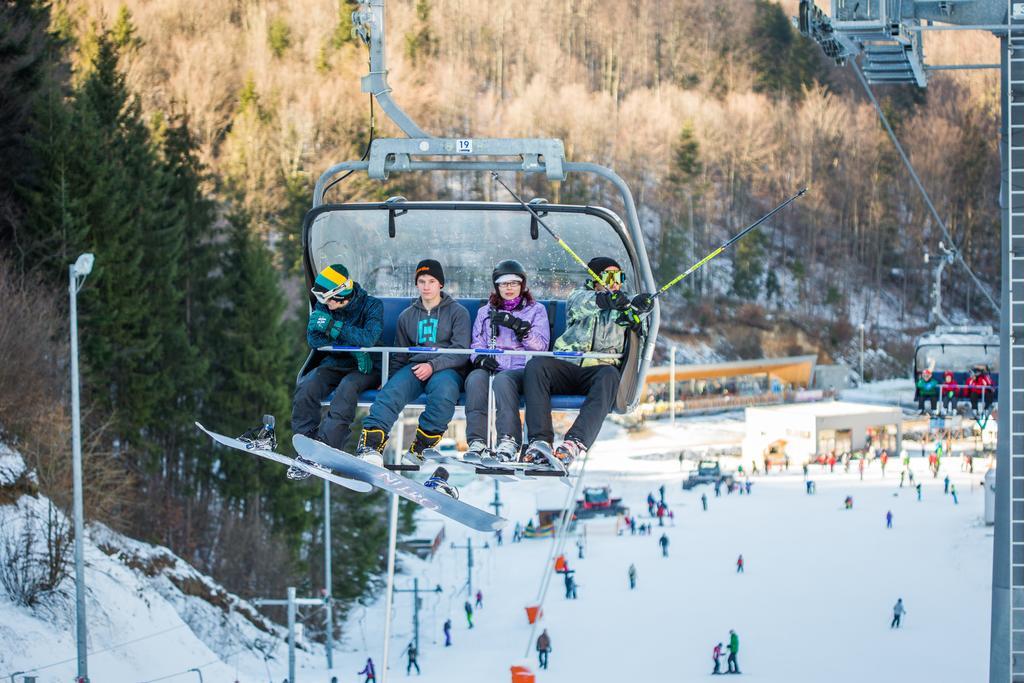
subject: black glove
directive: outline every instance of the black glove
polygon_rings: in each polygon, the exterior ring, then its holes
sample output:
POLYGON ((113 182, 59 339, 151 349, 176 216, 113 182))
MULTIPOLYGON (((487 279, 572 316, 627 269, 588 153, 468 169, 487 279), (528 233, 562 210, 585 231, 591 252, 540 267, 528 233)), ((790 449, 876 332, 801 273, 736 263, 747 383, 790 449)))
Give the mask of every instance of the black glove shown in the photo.
POLYGON ((528 334, 532 327, 532 323, 517 317, 506 311, 495 311, 491 317, 492 324, 502 326, 512 330, 516 337, 520 341, 528 334))
POLYGON ((478 369, 482 369, 490 373, 495 373, 499 371, 500 367, 495 357, 488 355, 478 355, 472 363, 473 367, 478 369))
POLYGON ((619 325, 625 327, 638 334, 642 333, 642 321, 637 311, 634 308, 630 307, 625 310, 620 312, 615 321, 619 325))
POLYGON ((640 293, 633 297, 631 301, 631 306, 643 315, 653 310, 654 304, 654 298, 652 295, 645 293, 640 293))
POLYGON ((624 311, 630 307, 630 299, 623 293, 619 291, 617 292, 600 292, 596 294, 596 301, 599 308, 605 310, 613 310, 624 311))

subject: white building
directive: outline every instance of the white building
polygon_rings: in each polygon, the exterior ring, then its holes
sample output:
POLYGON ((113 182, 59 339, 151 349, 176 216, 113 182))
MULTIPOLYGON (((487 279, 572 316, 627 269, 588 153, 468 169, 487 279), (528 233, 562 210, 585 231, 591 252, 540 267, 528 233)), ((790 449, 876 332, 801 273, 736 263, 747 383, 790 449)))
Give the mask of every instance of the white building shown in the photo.
POLYGON ((834 448, 837 455, 866 447, 870 435, 872 448, 886 448, 891 455, 898 454, 901 447, 902 431, 902 411, 895 407, 836 401, 834 402, 800 403, 781 406, 751 407, 745 410, 746 432, 743 444, 743 458, 745 462, 754 460, 760 463, 768 446, 780 440, 785 442, 785 451, 791 462, 798 465, 806 461, 812 461, 820 454, 830 453, 834 448))

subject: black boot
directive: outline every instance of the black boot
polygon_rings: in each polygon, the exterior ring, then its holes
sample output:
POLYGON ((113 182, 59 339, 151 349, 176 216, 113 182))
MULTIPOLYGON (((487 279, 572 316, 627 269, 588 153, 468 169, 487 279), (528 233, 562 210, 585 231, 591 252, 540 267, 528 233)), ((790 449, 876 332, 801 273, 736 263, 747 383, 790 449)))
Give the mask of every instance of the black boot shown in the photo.
POLYGON ((439 466, 434 472, 431 477, 424 482, 424 487, 435 489, 457 500, 459 496, 458 491, 454 486, 448 483, 449 473, 445 468, 439 466))
POLYGON ((356 454, 359 458, 365 461, 378 466, 383 466, 383 453, 388 440, 387 435, 383 430, 374 428, 369 430, 364 428, 361 433, 356 454))
POLYGON ((412 464, 421 465, 426 461, 423 451, 436 447, 444 434, 429 434, 418 427, 415 438, 409 449, 405 455, 405 459, 412 464))

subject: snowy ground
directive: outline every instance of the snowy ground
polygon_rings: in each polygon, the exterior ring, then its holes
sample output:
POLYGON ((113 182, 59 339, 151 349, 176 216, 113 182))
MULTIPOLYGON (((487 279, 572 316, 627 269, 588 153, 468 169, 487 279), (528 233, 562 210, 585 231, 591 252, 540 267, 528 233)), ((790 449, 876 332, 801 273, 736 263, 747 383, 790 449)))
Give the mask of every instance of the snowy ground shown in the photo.
MULTIPOLYGON (((554 641, 549 669, 536 680, 572 681, 698 680, 711 672, 710 649, 734 628, 741 639, 739 662, 745 675, 771 682, 896 680, 987 681, 992 533, 980 520, 983 508, 982 472, 961 474, 959 459, 947 458, 943 465, 961 496, 959 506, 926 471, 926 461, 914 457, 912 466, 924 488, 920 503, 910 488, 900 489, 894 461, 884 480, 876 463, 861 482, 854 467, 849 474, 810 471, 819 488, 816 496, 806 496, 800 471, 755 478, 752 495, 714 497, 710 487, 681 491, 682 473, 676 458, 658 459, 659 448, 714 446, 741 436, 742 420, 737 416, 681 421, 675 433, 664 425, 639 438, 613 433, 597 445, 588 466, 587 482, 608 482, 635 512, 646 512, 645 496, 664 482, 676 524, 647 537, 615 536, 613 522, 588 522, 586 559, 575 559, 575 538, 568 544, 567 555, 580 587, 578 600, 566 601, 560 575, 551 582, 542 623, 554 641), (890 631, 891 607, 902 596, 908 612, 903 630, 890 631), (640 574, 637 591, 629 592, 625 573, 632 562, 640 574), (657 540, 663 530, 671 540, 669 559, 661 558, 657 540), (742 552, 747 564, 745 574, 735 574, 735 559, 742 552), (709 494, 709 512, 700 511, 700 493, 709 494), (854 496, 854 510, 841 509, 846 495, 854 496), (885 529, 886 510, 894 513, 894 529, 885 529)), ((485 607, 475 615, 476 627, 468 631, 464 614, 465 552, 444 548, 431 563, 408 561, 397 587, 408 588, 416 575, 421 586, 441 584, 446 593, 426 597, 421 615, 421 681, 509 681, 509 666, 526 663, 537 672, 524 606, 535 602, 551 539, 508 543, 503 546, 478 552, 474 586, 483 589, 485 607), (444 649, 440 625, 450 616, 454 625, 454 645, 444 649)), ((354 617, 336 671, 340 681, 352 680, 369 654, 380 667, 383 602, 354 617)), ((564 496, 568 489, 554 482, 501 485, 506 516, 524 523, 541 503, 564 496)), ((390 675, 405 678, 402 649, 411 637, 411 595, 396 596, 390 675)), ((463 498, 482 506, 494 498, 491 482, 475 482, 463 488, 463 498)), ((449 522, 448 540, 463 543, 468 532, 449 522)), ((328 675, 308 669, 297 679, 327 682, 328 675)), ((482 545, 487 535, 473 534, 474 545, 482 545)))
MULTIPOLYGON (((711 671, 710 650, 734 628, 741 638, 740 664, 745 676, 772 682, 896 680, 965 682, 987 680, 992 532, 980 523, 983 508, 982 469, 970 476, 960 472, 959 459, 946 458, 942 465, 960 491, 960 505, 942 493, 942 478, 932 480, 922 458, 912 460, 924 489, 921 503, 909 488, 899 489, 895 458, 883 480, 876 463, 861 482, 855 472, 830 474, 811 467, 818 495, 806 496, 800 471, 754 478, 752 495, 714 495, 708 486, 684 492, 677 452, 725 449, 743 438, 742 412, 680 420, 674 430, 665 423, 631 435, 609 422, 587 465, 587 483, 608 483, 636 513, 646 512, 645 497, 664 483, 676 523, 663 529, 671 539, 669 559, 660 557, 658 526, 651 537, 616 536, 613 520, 587 522, 586 558, 575 559, 575 537, 566 552, 579 584, 579 600, 566 601, 560 575, 552 581, 542 622, 553 640, 550 670, 538 673, 524 607, 535 603, 552 540, 527 541, 495 547, 493 537, 447 522, 447 541, 463 544, 471 533, 475 548, 474 590, 482 588, 485 605, 468 631, 464 615, 466 553, 445 546, 430 563, 402 556, 397 588, 441 585, 444 593, 423 596, 420 662, 423 682, 509 681, 511 664, 528 664, 542 681, 626 682, 703 679, 711 671), (909 610, 903 630, 889 631, 890 608, 899 596, 909 610), (443 648, 442 624, 450 616, 454 625, 454 646, 443 648), (625 571, 634 562, 639 573, 638 589, 629 592, 625 571), (735 574, 735 557, 742 552, 748 566, 744 575, 735 574), (895 529, 885 530, 885 511, 893 510, 895 529), (709 495, 710 511, 700 511, 700 493, 709 495), (852 512, 841 509, 846 495, 855 498, 852 512)), ((208 680, 279 683, 288 675, 286 650, 280 629, 270 634, 171 585, 162 573, 151 578, 129 570, 121 554, 147 559, 168 552, 93 530, 93 542, 119 545, 121 551, 110 555, 91 542, 87 547, 92 680, 106 682, 195 681, 197 666, 208 680), (271 656, 266 660, 250 646, 256 639, 271 656)), ((69 681, 74 671, 73 603, 48 613, 31 613, 0 600, 0 675, 61 661, 39 672, 41 683, 69 681)), ((299 654, 299 681, 351 683, 370 655, 381 671, 384 604, 383 599, 351 614, 331 672, 326 671, 320 646, 299 654)), ((500 485, 505 516, 524 523, 541 507, 563 501, 569 489, 553 480, 500 485)), ((411 638, 412 596, 402 592, 394 599, 390 678, 406 678, 402 650, 411 638)), ((482 507, 494 499, 493 481, 460 476, 463 498, 482 507)), ((190 591, 205 580, 182 563, 169 571, 190 591)), ((24 498, 21 506, 40 506, 41 500, 24 498)))

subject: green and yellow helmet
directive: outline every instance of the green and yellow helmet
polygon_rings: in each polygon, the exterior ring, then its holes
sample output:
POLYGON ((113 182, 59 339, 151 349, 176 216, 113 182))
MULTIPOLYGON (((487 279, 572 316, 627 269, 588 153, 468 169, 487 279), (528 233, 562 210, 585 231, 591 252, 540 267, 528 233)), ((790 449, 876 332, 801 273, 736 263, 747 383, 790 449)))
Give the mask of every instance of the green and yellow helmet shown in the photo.
POLYGON ((345 299, 353 294, 355 283, 350 277, 347 268, 341 264, 333 264, 321 270, 316 277, 311 292, 318 301, 325 304, 332 299, 345 299))

